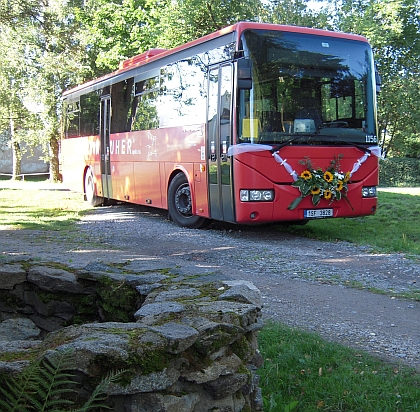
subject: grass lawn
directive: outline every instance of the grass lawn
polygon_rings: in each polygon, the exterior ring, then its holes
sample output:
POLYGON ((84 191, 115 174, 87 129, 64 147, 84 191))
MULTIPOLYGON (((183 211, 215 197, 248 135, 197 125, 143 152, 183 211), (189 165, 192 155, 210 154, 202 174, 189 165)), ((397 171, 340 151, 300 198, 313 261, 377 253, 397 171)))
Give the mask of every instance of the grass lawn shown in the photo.
POLYGON ((365 353, 347 348, 341 345, 325 341, 316 334, 304 332, 275 323, 265 325, 259 336, 259 347, 264 359, 264 365, 258 372, 260 376, 264 403, 264 411, 283 412, 292 410, 306 412, 314 411, 407 412, 420 410, 420 374, 413 369, 389 364, 365 353))
POLYGON ((384 192, 380 191, 378 195, 378 207, 375 215, 363 217, 319 220, 313 220, 304 226, 292 226, 286 229, 280 225, 279 230, 285 230, 298 235, 328 241, 346 241, 357 244, 370 245, 373 250, 385 252, 404 252, 410 255, 420 255, 420 190, 415 195, 404 193, 384 192))
POLYGON ((64 190, 60 184, 54 184, 42 182, 14 182, 0 181, 0 228, 5 227, 17 229, 29 229, 59 231, 70 230, 76 230, 74 223, 80 219, 83 212, 90 209, 88 203, 83 201, 83 195, 64 190))

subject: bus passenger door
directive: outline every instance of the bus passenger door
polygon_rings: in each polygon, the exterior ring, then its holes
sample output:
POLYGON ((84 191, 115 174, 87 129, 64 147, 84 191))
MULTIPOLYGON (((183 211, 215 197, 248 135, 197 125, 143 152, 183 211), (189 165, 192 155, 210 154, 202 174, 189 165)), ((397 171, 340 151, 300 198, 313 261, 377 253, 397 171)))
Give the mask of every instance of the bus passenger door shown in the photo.
POLYGON ((106 198, 111 198, 112 196, 111 168, 110 163, 110 134, 111 112, 111 98, 109 95, 101 98, 100 123, 100 130, 101 148, 100 152, 101 158, 101 170, 102 184, 103 196, 106 200, 106 198))
POLYGON ((232 93, 232 64, 226 64, 210 69, 209 75, 209 84, 207 126, 207 144, 209 179, 209 194, 210 218, 217 220, 234 222, 235 218, 234 214, 234 210, 231 175, 231 164, 230 159, 227 155, 227 150, 231 143, 231 115, 232 93))

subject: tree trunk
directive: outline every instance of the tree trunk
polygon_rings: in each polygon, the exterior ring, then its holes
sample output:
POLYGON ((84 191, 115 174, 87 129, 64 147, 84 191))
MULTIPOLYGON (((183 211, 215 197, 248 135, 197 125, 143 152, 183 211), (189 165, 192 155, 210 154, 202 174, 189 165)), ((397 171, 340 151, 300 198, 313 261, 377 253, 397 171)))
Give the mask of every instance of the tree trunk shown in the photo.
POLYGON ((13 118, 13 114, 10 114, 10 132, 12 152, 12 180, 22 180, 21 173, 21 162, 22 154, 19 142, 16 141, 15 132, 15 127, 13 118))
POLYGON ((59 144, 58 137, 56 136, 51 136, 49 142, 49 156, 50 180, 53 182, 61 182, 61 177, 59 167, 59 144))

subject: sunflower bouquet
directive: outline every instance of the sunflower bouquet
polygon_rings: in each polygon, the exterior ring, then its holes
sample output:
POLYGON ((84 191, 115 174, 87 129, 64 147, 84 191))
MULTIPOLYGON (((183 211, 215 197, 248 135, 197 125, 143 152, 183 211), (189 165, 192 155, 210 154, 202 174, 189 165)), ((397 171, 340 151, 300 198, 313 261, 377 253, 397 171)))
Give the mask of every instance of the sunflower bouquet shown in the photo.
POLYGON ((348 188, 347 184, 350 178, 350 172, 344 173, 340 171, 340 161, 342 154, 332 160, 325 171, 321 168, 315 169, 310 159, 306 158, 298 163, 307 167, 299 176, 292 186, 298 188, 300 192, 300 196, 293 201, 288 207, 289 211, 295 209, 303 199, 305 197, 311 195, 313 205, 317 206, 322 199, 330 200, 330 204, 335 200, 339 201, 343 198, 348 201, 346 196, 348 188))

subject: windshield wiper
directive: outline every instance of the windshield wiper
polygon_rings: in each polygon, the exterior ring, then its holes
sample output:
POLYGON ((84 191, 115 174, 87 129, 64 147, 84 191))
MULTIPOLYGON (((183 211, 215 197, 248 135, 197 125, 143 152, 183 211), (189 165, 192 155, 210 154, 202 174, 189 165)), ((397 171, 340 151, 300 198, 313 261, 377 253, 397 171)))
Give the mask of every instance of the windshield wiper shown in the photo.
POLYGON ((340 140, 340 136, 329 135, 311 134, 298 135, 294 134, 288 135, 293 137, 279 144, 273 146, 271 153, 277 152, 277 151, 299 139, 304 139, 307 141, 311 141, 319 143, 328 143, 332 141, 336 141, 338 143, 354 147, 366 153, 371 153, 371 150, 366 147, 356 143, 343 140, 340 140))
POLYGON ((282 148, 299 139, 302 139, 309 140, 314 137, 316 137, 319 135, 315 134, 298 134, 300 135, 294 134, 288 134, 288 136, 292 136, 291 138, 279 144, 273 145, 273 149, 271 151, 272 153, 276 152, 282 148))

